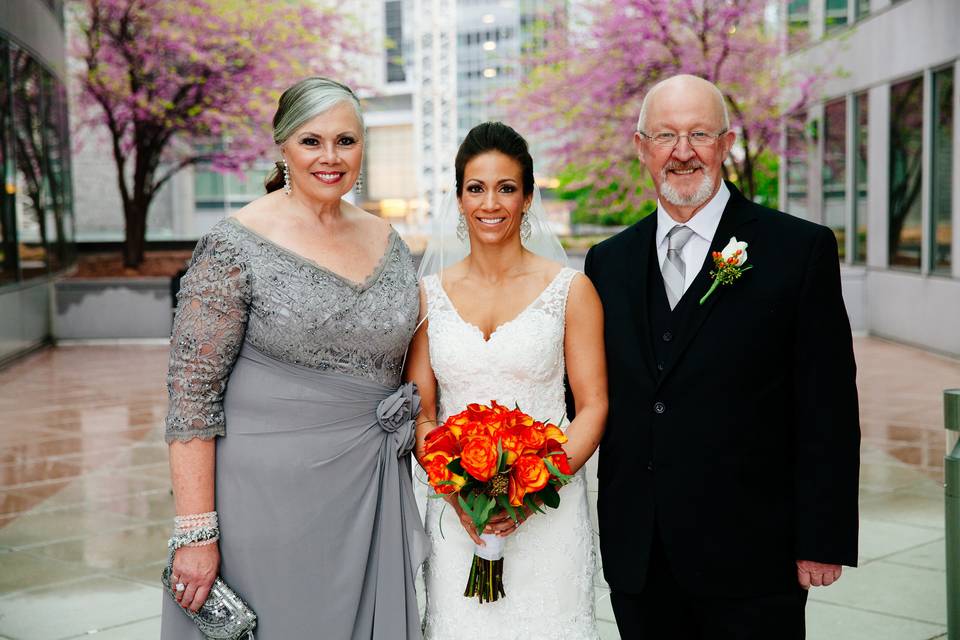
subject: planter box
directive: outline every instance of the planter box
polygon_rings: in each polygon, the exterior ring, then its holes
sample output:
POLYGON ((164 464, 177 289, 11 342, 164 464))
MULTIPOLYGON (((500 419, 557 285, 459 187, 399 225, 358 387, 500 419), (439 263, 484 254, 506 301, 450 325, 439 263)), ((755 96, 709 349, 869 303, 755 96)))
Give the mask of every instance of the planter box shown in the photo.
POLYGON ((60 339, 169 338, 172 322, 171 279, 163 277, 149 278, 66 279, 58 281, 55 286, 56 305, 54 323, 54 337, 60 339))

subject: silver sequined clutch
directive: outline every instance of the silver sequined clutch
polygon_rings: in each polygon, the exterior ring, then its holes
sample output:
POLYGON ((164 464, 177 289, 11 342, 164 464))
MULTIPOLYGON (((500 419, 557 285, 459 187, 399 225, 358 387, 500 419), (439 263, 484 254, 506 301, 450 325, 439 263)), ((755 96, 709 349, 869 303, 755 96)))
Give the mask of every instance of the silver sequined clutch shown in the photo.
MULTIPOLYGON (((193 620, 202 634, 210 640, 254 640, 253 631, 257 623, 256 615, 250 606, 218 576, 211 588, 208 597, 198 612, 183 609, 184 613, 193 620)), ((172 571, 172 554, 162 574, 162 582, 167 591, 173 596, 170 578, 172 571)))

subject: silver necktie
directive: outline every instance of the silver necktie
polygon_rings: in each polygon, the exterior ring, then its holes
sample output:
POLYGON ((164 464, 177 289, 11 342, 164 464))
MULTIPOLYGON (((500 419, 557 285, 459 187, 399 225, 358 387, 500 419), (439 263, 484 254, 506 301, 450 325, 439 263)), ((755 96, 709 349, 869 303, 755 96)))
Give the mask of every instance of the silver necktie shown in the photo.
POLYGON ((667 236, 668 242, 668 248, 666 258, 662 266, 662 273, 669 304, 673 310, 684 293, 685 273, 685 264, 681 255, 683 248, 693 235, 693 230, 686 226, 676 225, 669 232, 667 236))

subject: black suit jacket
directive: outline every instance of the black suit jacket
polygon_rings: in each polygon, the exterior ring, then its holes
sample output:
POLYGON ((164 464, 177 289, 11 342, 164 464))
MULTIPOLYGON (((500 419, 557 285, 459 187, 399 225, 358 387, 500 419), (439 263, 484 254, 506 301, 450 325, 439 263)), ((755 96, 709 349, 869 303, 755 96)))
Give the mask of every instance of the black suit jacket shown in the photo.
MULTIPOLYGON (((858 405, 851 331, 841 295, 837 243, 830 229, 751 203, 728 183, 731 194, 710 249, 720 251, 732 236, 749 243, 747 264, 754 266, 731 286, 720 286, 702 306, 692 300, 675 334, 671 357, 658 372, 651 341, 648 288, 657 218, 654 214, 589 250, 584 268, 599 292, 605 313, 605 334, 609 379, 609 416, 599 455, 599 530, 605 578, 614 590, 638 594, 644 585, 654 527, 658 528, 669 563, 682 586, 695 593, 749 596, 795 589, 797 559, 851 565, 857 562, 859 443, 858 405)), ((685 295, 700 298, 709 288, 710 255, 685 295)))

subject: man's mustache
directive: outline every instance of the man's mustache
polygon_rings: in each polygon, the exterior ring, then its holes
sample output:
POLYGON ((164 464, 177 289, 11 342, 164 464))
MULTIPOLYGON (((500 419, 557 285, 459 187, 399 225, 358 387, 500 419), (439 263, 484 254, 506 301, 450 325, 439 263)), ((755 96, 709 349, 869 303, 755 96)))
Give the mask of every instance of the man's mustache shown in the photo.
POLYGON ((677 170, 682 171, 703 168, 703 163, 697 160, 691 160, 685 162, 675 161, 671 161, 664 166, 662 170, 664 172, 677 170))

